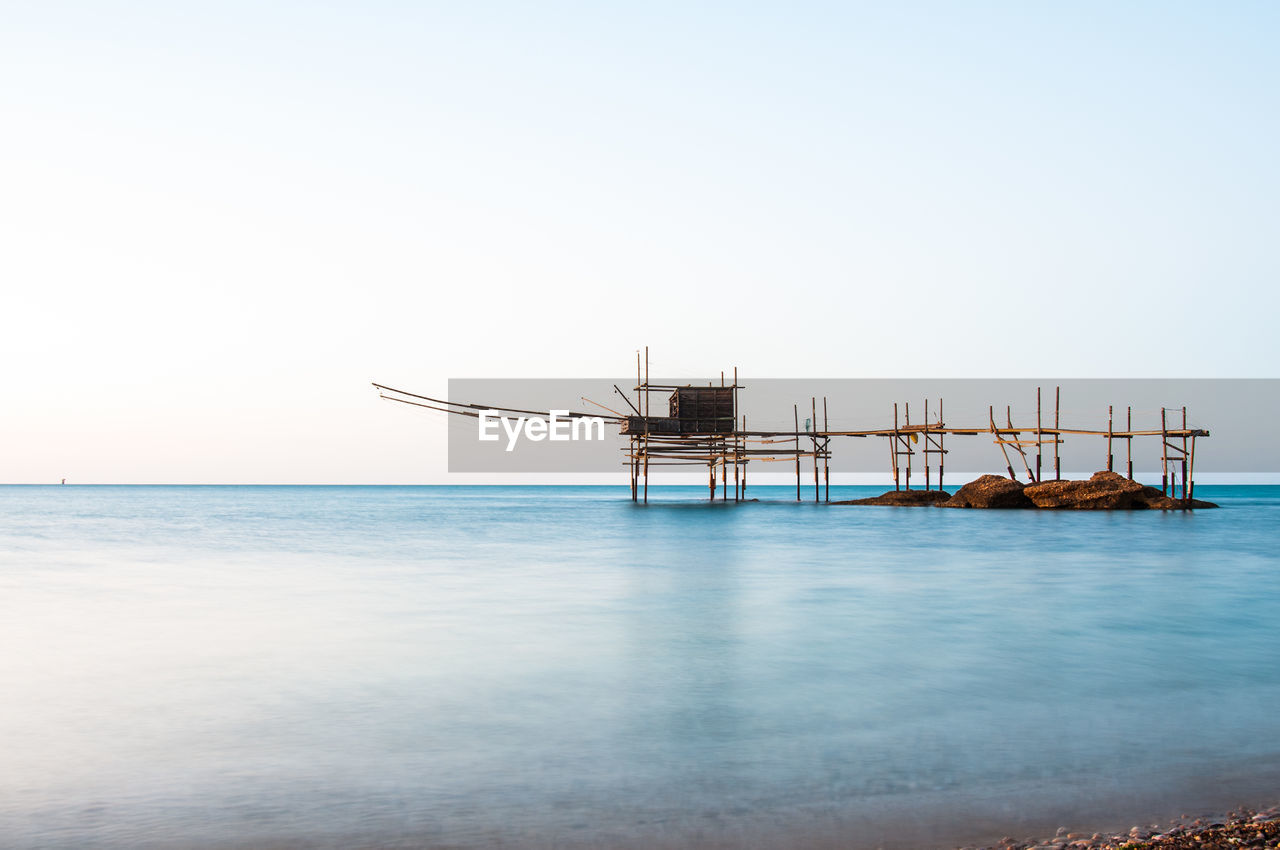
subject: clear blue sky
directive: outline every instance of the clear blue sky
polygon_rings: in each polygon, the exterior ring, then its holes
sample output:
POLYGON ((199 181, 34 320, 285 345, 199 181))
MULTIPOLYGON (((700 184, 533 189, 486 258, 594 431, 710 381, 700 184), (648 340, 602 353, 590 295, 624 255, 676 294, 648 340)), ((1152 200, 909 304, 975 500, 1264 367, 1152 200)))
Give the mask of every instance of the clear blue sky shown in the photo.
POLYGON ((443 424, 376 401, 368 380, 439 390, 449 376, 625 375, 638 345, 653 345, 656 372, 689 375, 740 365, 745 376, 1275 376, 1280 172, 1280 3, 456 4, 56 3, 9 4, 0 36, 0 267, 1 481, 432 481, 443 475, 443 424))

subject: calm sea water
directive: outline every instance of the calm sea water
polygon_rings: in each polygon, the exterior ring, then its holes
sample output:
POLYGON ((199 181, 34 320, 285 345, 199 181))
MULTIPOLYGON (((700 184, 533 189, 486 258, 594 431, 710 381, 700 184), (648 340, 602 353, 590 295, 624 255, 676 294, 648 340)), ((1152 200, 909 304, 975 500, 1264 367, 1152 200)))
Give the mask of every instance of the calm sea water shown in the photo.
POLYGON ((625 488, 0 487, 0 847, 115 847, 852 846, 949 844, 1061 824, 1083 826, 1280 796, 1280 487, 1197 488, 1224 509, 1194 513, 999 512, 840 507, 788 502, 788 488, 758 488, 761 504, 707 506, 700 488, 664 488, 647 508, 631 505, 625 488))

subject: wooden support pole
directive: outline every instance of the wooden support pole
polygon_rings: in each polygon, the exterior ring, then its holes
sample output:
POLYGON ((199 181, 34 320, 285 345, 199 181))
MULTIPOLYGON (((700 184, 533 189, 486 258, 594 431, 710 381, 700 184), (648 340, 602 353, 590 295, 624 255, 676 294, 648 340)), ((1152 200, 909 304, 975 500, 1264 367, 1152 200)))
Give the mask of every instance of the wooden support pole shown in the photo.
POLYGON ((636 401, 637 411, 641 417, 643 428, 641 435, 637 436, 637 448, 639 452, 636 460, 638 479, 641 474, 644 461, 643 449, 648 429, 647 417, 644 416, 644 405, 642 388, 642 372, 641 353, 637 349, 637 370, 636 391, 637 397, 636 401))
POLYGON ((720 442, 721 452, 720 465, 721 463, 721 495, 722 501, 727 501, 727 482, 728 478, 727 471, 727 467, 728 455, 725 440, 722 438, 720 442))
POLYGON ((647 435, 647 429, 644 437, 643 456, 643 503, 647 505, 647 496, 649 472, 648 433, 647 435))
POLYGON ((1113 436, 1113 422, 1114 410, 1113 405, 1109 405, 1108 411, 1109 411, 1107 438, 1107 471, 1113 471, 1113 448, 1112 444, 1113 436))
POLYGON ((1035 479, 1038 484, 1041 480, 1042 466, 1042 418, 1041 395, 1041 389, 1038 385, 1037 389, 1036 428, 1036 445, 1037 449, 1036 462, 1036 474, 1035 479))
MULTIPOLYGON (((911 483, 912 461, 914 452, 909 442, 904 442, 905 453, 906 457, 905 484, 905 489, 909 491, 911 488, 911 483)), ((904 402, 904 422, 907 427, 910 428, 909 402, 904 402)), ((904 436, 905 441, 910 439, 904 436)))
POLYGON ((733 436, 733 501, 740 502, 743 497, 740 491, 741 485, 739 479, 739 475, 741 471, 739 468, 742 464, 742 438, 733 436))
POLYGON ((794 424, 795 464, 797 501, 801 501, 801 481, 799 435, 798 410, 798 404, 793 404, 794 424))
MULTIPOLYGON (((1134 479, 1132 455, 1132 442, 1133 438, 1131 435, 1126 442, 1127 476, 1130 481, 1134 479)), ((1132 425, 1132 406, 1127 406, 1126 425, 1126 431, 1131 434, 1133 430, 1132 425)))
POLYGON ((1187 471, 1187 475, 1190 482, 1190 488, 1186 491, 1190 494, 1188 498, 1196 499, 1196 435, 1192 434, 1192 461, 1187 471))
POLYGON ((1184 505, 1189 506, 1190 497, 1189 493, 1188 476, 1188 448, 1187 425, 1187 418, 1186 407, 1182 406, 1182 458, 1181 463, 1182 469, 1183 497, 1184 505))
POLYGON ((924 398, 924 489, 929 490, 929 457, 929 398, 924 398))
POLYGON ((649 459, 648 444, 650 403, 649 398, 650 394, 647 389, 649 377, 649 349, 646 344, 644 362, 644 383, 645 389, 643 396, 645 426, 644 447, 644 503, 647 504, 647 496, 649 472, 649 459))
POLYGON ((814 485, 815 503, 820 502, 819 470, 818 459, 818 446, 816 421, 816 397, 811 397, 811 429, 813 454, 813 477, 814 485))
POLYGON ((1000 445, 1002 453, 1006 461, 1006 467, 1010 480, 1016 480, 1016 476, 1012 467, 1008 452, 1002 437, 998 432, 994 419, 993 406, 989 406, 989 411, 990 429, 998 445, 1000 445))
MULTIPOLYGON (((742 438, 734 433, 734 468, 735 502, 741 501, 740 484, 740 470, 742 443, 742 438)), ((738 411, 738 370, 735 365, 733 372, 733 386, 732 393, 734 421, 736 424, 738 411)))
MULTIPOLYGON (((1026 454, 1022 447, 1021 435, 1019 431, 1016 435, 1014 445, 1024 465, 1029 480, 1034 481, 1034 477, 1026 457, 1026 454)), ((1011 406, 1007 406, 1006 410, 1008 427, 1011 432, 1014 428, 1011 417, 1011 406)))
MULTIPOLYGON (((829 502, 829 443, 830 437, 824 438, 823 472, 824 482, 824 501, 829 502)), ((827 399, 824 395, 824 433, 829 432, 827 399)))
POLYGON ((1055 430, 1054 453, 1055 480, 1061 480, 1061 473, 1059 449, 1059 445, 1061 441, 1061 436, 1059 432, 1060 427, 1060 386, 1055 386, 1055 405, 1054 426, 1055 430))
POLYGON ((891 438, 891 459, 893 466, 893 475, 895 491, 900 490, 899 479, 898 443, 899 439, 898 424, 898 404, 894 402, 894 429, 891 438))
POLYGON ((1168 471, 1167 434, 1166 411, 1162 405, 1161 412, 1161 431, 1162 449, 1161 453, 1162 465, 1162 494, 1168 495, 1168 471))
MULTIPOLYGON (((939 434, 939 447, 940 451, 939 460, 939 470, 938 487, 940 491, 943 489, 943 477, 945 462, 945 447, 944 443, 945 437, 945 433, 939 434)), ((939 421, 945 424, 945 420, 943 412, 943 400, 941 397, 938 404, 939 408, 939 421)))

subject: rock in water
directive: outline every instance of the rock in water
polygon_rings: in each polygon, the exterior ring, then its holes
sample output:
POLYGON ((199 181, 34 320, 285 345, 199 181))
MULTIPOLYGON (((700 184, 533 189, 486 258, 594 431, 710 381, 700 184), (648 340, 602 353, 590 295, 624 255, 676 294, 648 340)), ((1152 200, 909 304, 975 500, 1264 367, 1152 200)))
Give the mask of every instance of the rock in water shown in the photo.
POLYGON ((948 501, 940 503, 940 507, 972 508, 1031 508, 1036 506, 1024 493, 1025 485, 1013 479, 987 474, 963 486, 948 501))
MULTIPOLYGON (((1188 507, 1179 499, 1169 498, 1153 487, 1147 487, 1111 471, 1099 471, 1086 481, 1051 481, 1029 485, 1025 489, 1025 494, 1038 508, 1111 510, 1142 509, 1154 508, 1167 510, 1188 507)), ((1217 507, 1211 503, 1193 500, 1189 507, 1217 507)))
POLYGON ((848 505, 875 505, 908 506, 931 505, 947 501, 951 497, 945 491, 937 490, 896 490, 887 492, 879 496, 871 498, 833 502, 831 504, 848 505))
POLYGON ((1163 510, 1180 510, 1188 508, 1199 509, 1219 507, 1216 503, 1195 499, 1191 499, 1187 505, 1182 499, 1163 495, 1159 489, 1149 486, 1143 486, 1140 497, 1147 508, 1163 510))
POLYGON ((1143 486, 1114 472, 1103 471, 1095 473, 1088 481, 1070 480, 1050 481, 1029 485, 1024 490, 1025 495, 1039 508, 1096 509, 1117 509, 1146 508, 1146 502, 1141 497, 1143 486))
POLYGON ((1172 509, 1218 507, 1212 503, 1194 500, 1187 505, 1180 499, 1165 496, 1156 488, 1141 485, 1116 473, 1103 471, 1096 473, 1087 481, 1075 480, 1052 481, 1025 485, 1013 479, 987 474, 963 486, 952 497, 939 490, 894 490, 872 498, 832 502, 842 505, 937 506, 942 507, 1004 509, 1029 508, 1093 510, 1172 509))

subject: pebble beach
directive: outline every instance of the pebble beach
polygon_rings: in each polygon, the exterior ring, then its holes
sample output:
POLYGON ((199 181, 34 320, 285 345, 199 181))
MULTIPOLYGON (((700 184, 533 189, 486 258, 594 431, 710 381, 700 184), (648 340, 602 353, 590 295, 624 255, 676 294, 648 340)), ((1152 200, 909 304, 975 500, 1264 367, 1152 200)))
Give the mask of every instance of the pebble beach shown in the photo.
POLYGON ((963 848, 959 850, 1054 850, 1064 848, 1076 850, 1139 850, 1208 848, 1226 850, 1230 848, 1280 848, 1280 804, 1259 811, 1243 806, 1221 815, 1181 815, 1178 819, 1166 824, 1135 825, 1123 833, 1091 833, 1071 832, 1065 827, 1059 828, 1054 836, 1040 839, 1007 837, 995 844, 977 848, 963 848))

